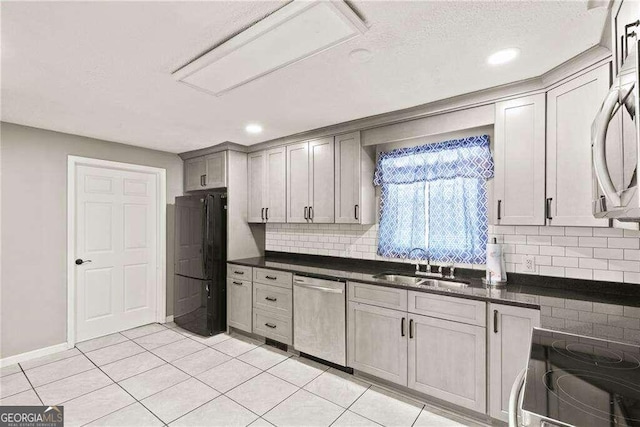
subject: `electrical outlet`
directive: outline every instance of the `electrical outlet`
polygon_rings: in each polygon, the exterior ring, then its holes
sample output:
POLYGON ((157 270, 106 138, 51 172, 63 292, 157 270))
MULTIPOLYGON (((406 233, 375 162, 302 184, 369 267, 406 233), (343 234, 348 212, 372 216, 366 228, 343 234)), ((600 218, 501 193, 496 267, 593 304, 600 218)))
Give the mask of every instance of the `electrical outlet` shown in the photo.
POLYGON ((526 272, 534 272, 536 271, 536 267, 535 256, 531 255, 523 255, 522 259, 523 269, 526 272))

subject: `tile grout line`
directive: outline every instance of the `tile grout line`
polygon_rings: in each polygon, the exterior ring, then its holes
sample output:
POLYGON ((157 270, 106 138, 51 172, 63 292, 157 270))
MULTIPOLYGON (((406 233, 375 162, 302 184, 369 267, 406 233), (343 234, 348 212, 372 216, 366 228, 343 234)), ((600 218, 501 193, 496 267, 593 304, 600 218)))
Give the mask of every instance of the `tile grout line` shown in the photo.
MULTIPOLYGON (((94 366, 95 366, 115 384, 126 393, 132 397, 134 401, 139 403, 141 405, 146 409, 164 425, 166 425, 163 420, 162 420, 134 396, 130 393, 122 386, 117 382, 113 381, 113 379, 105 372, 91 360, 89 359, 94 366)), ((85 424, 86 425, 99 419, 103 418, 116 412, 124 408, 124 407, 111 412, 110 412, 102 417, 97 418, 85 424)), ((80 350, 83 355, 88 358, 84 353, 80 350)), ((126 407, 131 405, 127 405, 126 407)))
MULTIPOLYGON (((30 379, 29 379, 21 365, 18 364, 18 365, 21 370, 21 372, 24 376, 28 382, 32 389, 36 395, 36 396, 44 406, 44 403, 33 385, 30 379)), ((5 396, 4 398, 8 397, 13 396, 20 393, 16 393, 9 396, 5 396)), ((29 390, 24 390, 27 391, 29 390)))

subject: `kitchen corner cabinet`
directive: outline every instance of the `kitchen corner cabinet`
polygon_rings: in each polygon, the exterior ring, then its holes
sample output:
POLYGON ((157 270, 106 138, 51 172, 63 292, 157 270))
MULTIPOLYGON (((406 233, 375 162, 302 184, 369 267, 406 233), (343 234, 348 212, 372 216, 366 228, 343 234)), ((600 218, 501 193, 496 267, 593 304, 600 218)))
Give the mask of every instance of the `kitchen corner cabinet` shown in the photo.
POLYGON ((486 327, 479 326, 413 314, 409 314, 408 387, 415 390, 482 413, 486 413, 486 327))
POLYGON ((360 132, 335 136, 335 222, 349 224, 374 224, 376 219, 375 214, 375 189, 373 183, 373 177, 375 165, 375 148, 361 146, 360 132))
POLYGON ((185 191, 203 190, 217 188, 222 188, 227 186, 227 152, 224 151, 208 155, 185 160, 184 165, 184 173, 185 191))
POLYGON ((494 185, 494 224, 507 225, 545 225, 545 93, 495 103, 495 124, 494 147, 495 170, 494 185))
POLYGON ((492 327, 488 330, 489 356, 489 415, 493 418, 504 421, 508 421, 508 403, 512 386, 517 376, 527 365, 532 329, 540 326, 540 310, 505 305, 488 303, 488 323, 492 327))
POLYGON ((248 154, 248 221, 252 223, 261 223, 265 222, 280 223, 286 222, 286 150, 284 146, 248 154))
POLYGON ((606 64, 575 78, 552 89, 547 92, 547 153, 546 157, 547 177, 547 209, 548 225, 567 226, 598 226, 607 227, 610 222, 606 219, 597 219, 593 217, 592 210, 593 191, 592 187, 591 144, 591 125, 609 88, 609 65, 606 64))
POLYGON ((286 190, 287 194, 286 217, 288 223, 334 223, 334 137, 328 137, 286 146, 286 190))
POLYGON ((407 386, 407 357, 408 353, 407 336, 408 315, 404 312, 349 301, 348 306, 347 327, 347 348, 348 366, 358 370, 403 386, 407 386))
POLYGON ((227 281, 227 325, 248 332, 252 332, 252 282, 247 280, 243 280, 236 278, 229 278, 227 281))

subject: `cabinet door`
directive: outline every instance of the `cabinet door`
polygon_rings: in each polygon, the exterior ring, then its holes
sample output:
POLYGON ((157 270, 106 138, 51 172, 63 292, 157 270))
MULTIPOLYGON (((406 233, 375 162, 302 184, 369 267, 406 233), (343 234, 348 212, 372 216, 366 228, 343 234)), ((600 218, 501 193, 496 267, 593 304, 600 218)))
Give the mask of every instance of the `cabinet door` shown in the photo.
POLYGON ((409 320, 408 386, 415 390, 482 413, 486 413, 486 329, 483 327, 411 314, 409 320))
POLYGON ((494 190, 495 224, 514 225, 545 225, 545 94, 530 96, 496 103, 495 112, 495 167, 494 190))
POLYGON ((266 151, 266 183, 265 187, 266 201, 265 206, 269 209, 265 213, 265 217, 269 222, 286 223, 286 150, 284 146, 266 151))
POLYGON ((594 219, 592 212, 593 189, 592 185, 591 126, 597 112, 609 88, 609 66, 605 65, 576 78, 547 92, 547 196, 550 200, 549 225, 566 226, 608 226, 608 219, 594 219))
POLYGON ((203 189, 205 185, 206 173, 205 161, 204 157, 199 157, 197 158, 189 159, 184 162, 185 187, 185 191, 190 191, 203 189))
POLYGON ((248 222, 253 223, 259 223, 264 221, 264 210, 266 206, 266 196, 265 198, 266 188, 265 182, 266 176, 266 151, 261 151, 248 154, 248 222))
POLYGON ((491 328, 488 332, 489 336, 489 413, 491 417, 505 421, 508 421, 508 405, 511 388, 519 372, 527 366, 532 329, 540 325, 540 310, 489 303, 488 305, 491 328))
POLYGON ((333 223, 335 214, 334 197, 334 137, 329 137, 309 142, 309 177, 310 187, 309 191, 310 209, 310 219, 315 223, 333 223))
POLYGON ((252 332, 252 282, 236 279, 227 279, 227 322, 229 326, 249 332, 252 332))
POLYGON ((353 302, 348 302, 348 319, 347 350, 348 366, 358 370, 395 383, 405 386, 407 385, 407 335, 406 331, 407 319, 407 313, 353 302))
POLYGON ((361 207, 361 152, 360 133, 356 132, 351 134, 335 136, 335 223, 360 223, 362 216, 360 211, 361 207))
POLYGON ((287 194, 287 199, 286 212, 287 222, 296 223, 306 223, 307 212, 309 205, 309 163, 308 142, 286 146, 287 194))
POLYGON ((226 179, 226 152, 220 152, 205 156, 206 168, 206 188, 219 188, 226 187, 227 184, 226 179))

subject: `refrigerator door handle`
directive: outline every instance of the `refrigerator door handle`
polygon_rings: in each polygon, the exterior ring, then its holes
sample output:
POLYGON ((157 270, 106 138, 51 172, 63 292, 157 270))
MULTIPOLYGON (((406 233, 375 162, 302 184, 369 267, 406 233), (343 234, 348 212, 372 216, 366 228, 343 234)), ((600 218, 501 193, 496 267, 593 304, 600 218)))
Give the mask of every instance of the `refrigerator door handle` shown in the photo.
POLYGON ((207 278, 207 247, 206 247, 208 239, 208 196, 205 196, 203 202, 203 215, 202 238, 202 243, 201 250, 202 256, 203 272, 202 277, 207 278))

